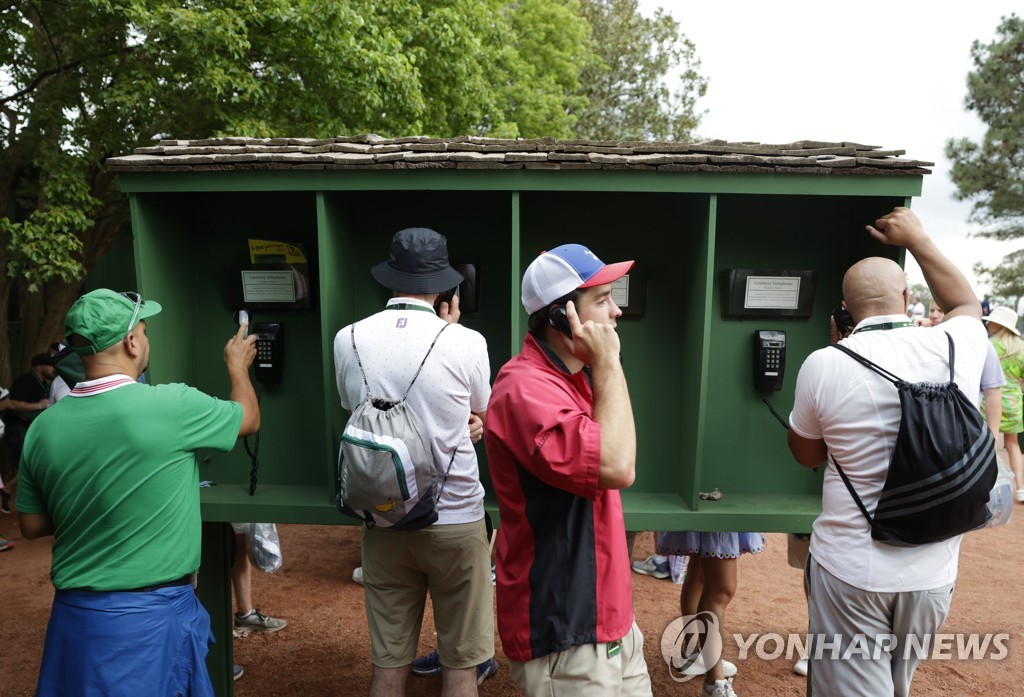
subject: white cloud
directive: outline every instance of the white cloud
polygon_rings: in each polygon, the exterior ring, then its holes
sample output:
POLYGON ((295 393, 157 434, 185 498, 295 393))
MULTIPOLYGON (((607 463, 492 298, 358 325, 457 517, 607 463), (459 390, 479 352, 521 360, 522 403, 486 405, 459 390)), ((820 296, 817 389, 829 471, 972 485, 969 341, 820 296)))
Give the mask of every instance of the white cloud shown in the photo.
MULTIPOLYGON (((699 130, 705 137, 779 144, 804 139, 857 142, 907 150, 905 157, 937 163, 924 180, 922 195, 911 204, 935 239, 974 284, 979 297, 989 289, 978 283, 971 266, 979 260, 991 265, 1011 251, 1024 246, 1024 241, 1000 243, 968 237, 970 204, 956 201, 943 146, 949 137, 980 139, 985 127, 963 108, 967 74, 971 69, 970 48, 973 41, 992 42, 1001 17, 1021 10, 1020 0, 978 0, 958 9, 920 0, 863 0, 857 4, 814 0, 784 0, 775 3, 747 0, 702 3, 691 0, 640 0, 641 11, 648 16, 659 6, 671 12, 695 46, 710 88, 698 107, 707 110, 699 130)), ((912 282, 924 282, 918 266, 908 259, 907 270, 912 282)))

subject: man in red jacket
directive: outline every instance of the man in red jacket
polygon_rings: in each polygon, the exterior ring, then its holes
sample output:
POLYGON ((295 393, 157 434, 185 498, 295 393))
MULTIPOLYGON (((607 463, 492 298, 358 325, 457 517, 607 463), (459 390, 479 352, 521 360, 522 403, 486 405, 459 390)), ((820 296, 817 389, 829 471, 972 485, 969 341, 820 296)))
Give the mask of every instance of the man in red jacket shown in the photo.
POLYGON ((522 301, 531 318, 522 351, 500 370, 493 386, 485 432, 489 468, 498 497, 501 520, 498 533, 496 586, 499 632, 513 678, 528 695, 558 694, 560 685, 581 694, 599 690, 622 695, 651 695, 651 684, 643 654, 643 640, 634 620, 630 573, 619 489, 629 487, 635 479, 636 436, 630 400, 621 363, 616 321, 622 313, 611 297, 612 283, 629 271, 633 261, 605 265, 587 247, 568 243, 543 254, 530 264, 523 278, 522 301))

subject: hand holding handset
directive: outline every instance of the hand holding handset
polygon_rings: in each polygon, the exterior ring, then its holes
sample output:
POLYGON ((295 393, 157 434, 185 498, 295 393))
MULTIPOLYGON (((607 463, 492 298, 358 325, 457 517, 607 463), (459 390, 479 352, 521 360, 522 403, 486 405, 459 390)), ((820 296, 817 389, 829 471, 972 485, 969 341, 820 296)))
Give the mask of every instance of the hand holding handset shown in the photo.
POLYGON ((574 303, 570 300, 566 306, 554 306, 549 315, 549 323, 566 337, 566 345, 578 359, 592 367, 606 358, 613 359, 616 363, 620 362, 620 342, 614 326, 589 320, 584 323, 579 317, 574 303))
POLYGON ((264 323, 250 324, 249 313, 245 310, 238 310, 235 316, 240 327, 246 326, 244 333, 246 337, 251 333, 256 336, 256 355, 254 363, 254 371, 255 379, 261 382, 279 382, 283 375, 283 326, 279 323, 264 323))
POLYGON ((435 300, 434 307, 436 314, 442 319, 450 323, 458 323, 460 316, 458 286, 452 289, 439 294, 435 300))
POLYGON ((254 346, 255 340, 248 338, 248 317, 245 309, 235 313, 235 319, 239 321, 239 326, 235 333, 228 341, 224 349, 224 359, 229 369, 236 366, 247 372, 254 360, 256 351, 254 346))
POLYGON ((236 315, 236 319, 239 326, 245 326, 244 337, 248 337, 249 313, 245 309, 237 311, 236 315))

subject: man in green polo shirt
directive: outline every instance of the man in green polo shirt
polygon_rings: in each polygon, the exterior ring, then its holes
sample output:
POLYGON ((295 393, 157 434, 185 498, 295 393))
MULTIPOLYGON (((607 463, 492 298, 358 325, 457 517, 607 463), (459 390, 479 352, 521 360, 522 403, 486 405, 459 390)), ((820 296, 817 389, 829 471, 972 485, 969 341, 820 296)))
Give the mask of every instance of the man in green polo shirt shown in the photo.
POLYGON ((231 450, 238 437, 258 431, 260 414, 248 371, 255 354, 255 337, 246 338, 243 324, 223 350, 230 384, 230 401, 218 400, 183 384, 147 385, 136 381, 150 361, 146 320, 161 311, 159 303, 101 288, 82 297, 70 308, 64 323, 71 347, 82 356, 85 375, 66 398, 41 414, 28 432, 23 450, 18 505, 20 529, 27 539, 54 534, 51 578, 56 590, 44 648, 37 695, 213 695, 204 660, 212 638, 208 615, 197 600, 191 582, 200 562, 200 523, 197 448, 231 450))

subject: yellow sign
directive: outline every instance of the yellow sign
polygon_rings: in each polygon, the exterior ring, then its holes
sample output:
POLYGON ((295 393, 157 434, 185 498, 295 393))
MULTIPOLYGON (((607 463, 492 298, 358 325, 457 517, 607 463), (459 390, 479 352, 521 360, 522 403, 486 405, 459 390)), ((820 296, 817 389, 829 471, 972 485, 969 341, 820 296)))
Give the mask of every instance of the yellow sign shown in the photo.
POLYGON ((248 240, 250 256, 250 262, 254 264, 281 263, 307 263, 307 259, 302 246, 282 241, 255 239, 248 240))

